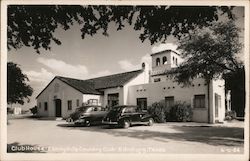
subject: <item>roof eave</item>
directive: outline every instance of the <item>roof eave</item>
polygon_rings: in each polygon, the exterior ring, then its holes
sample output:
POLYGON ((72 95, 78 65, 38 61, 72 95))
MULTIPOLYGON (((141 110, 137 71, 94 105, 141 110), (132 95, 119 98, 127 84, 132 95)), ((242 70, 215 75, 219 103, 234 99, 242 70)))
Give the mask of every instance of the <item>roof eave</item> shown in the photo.
POLYGON ((167 51, 171 51, 180 56, 180 54, 173 50, 169 49, 161 51, 154 53, 152 53, 151 56, 155 56, 154 55, 160 54, 167 51))

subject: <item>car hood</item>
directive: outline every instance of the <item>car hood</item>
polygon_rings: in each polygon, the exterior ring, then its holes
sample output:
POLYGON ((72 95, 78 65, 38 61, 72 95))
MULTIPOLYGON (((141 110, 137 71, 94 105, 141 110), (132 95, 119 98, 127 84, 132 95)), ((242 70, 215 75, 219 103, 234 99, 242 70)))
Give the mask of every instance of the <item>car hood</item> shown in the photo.
POLYGON ((74 121, 78 119, 81 115, 83 112, 79 111, 75 111, 77 112, 74 112, 70 114, 70 118, 74 121))

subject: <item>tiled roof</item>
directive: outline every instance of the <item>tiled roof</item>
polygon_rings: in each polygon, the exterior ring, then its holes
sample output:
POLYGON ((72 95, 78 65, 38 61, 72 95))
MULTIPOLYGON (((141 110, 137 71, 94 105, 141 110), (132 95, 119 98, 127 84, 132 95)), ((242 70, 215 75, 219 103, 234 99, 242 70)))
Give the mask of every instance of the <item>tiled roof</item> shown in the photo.
POLYGON ((106 76, 95 78, 90 79, 86 80, 75 79, 66 77, 56 76, 43 90, 36 98, 44 91, 55 78, 57 78, 70 86, 74 88, 82 93, 87 94, 103 94, 98 90, 109 88, 120 87, 141 73, 142 73, 143 70, 138 70, 134 71, 122 73, 106 76))
POLYGON ((102 77, 95 78, 86 80, 94 84, 94 88, 97 89, 102 89, 111 88, 115 87, 122 86, 133 78, 137 76, 138 74, 142 73, 143 70, 138 70, 134 71, 128 72, 116 74, 102 77))
POLYGON ((74 88, 82 93, 87 94, 101 94, 101 93, 97 91, 94 87, 94 84, 88 81, 76 79, 64 77, 57 76, 58 80, 59 79, 70 86, 74 88))

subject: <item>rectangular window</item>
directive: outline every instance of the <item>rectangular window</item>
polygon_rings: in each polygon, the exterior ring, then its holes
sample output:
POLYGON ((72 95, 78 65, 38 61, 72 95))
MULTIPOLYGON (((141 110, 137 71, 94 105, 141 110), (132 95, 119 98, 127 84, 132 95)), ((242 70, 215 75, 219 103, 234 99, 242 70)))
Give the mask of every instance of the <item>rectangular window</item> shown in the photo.
POLYGON ((165 104, 166 108, 169 108, 173 106, 174 104, 174 96, 169 96, 171 97, 165 97, 165 104))
POLYGON ((216 93, 215 94, 215 117, 218 117, 219 109, 220 107, 221 109, 221 96, 216 93))
POLYGON ((39 102, 39 108, 42 108, 41 102, 39 102))
POLYGON ((147 110, 147 98, 137 98, 137 105, 139 109, 143 110, 147 110))
POLYGON ((76 106, 79 107, 79 99, 77 99, 76 102, 76 106))
POLYGON ((116 106, 114 105, 119 105, 119 93, 116 93, 112 94, 108 94, 108 106, 111 107, 116 106))
POLYGON ((68 100, 68 110, 72 110, 72 100, 68 100))
POLYGON ((48 103, 46 102, 44 102, 44 111, 47 111, 48 109, 48 103))
POLYGON ((89 99, 87 103, 89 104, 87 105, 98 105, 98 99, 89 99))
POLYGON ((160 78, 156 78, 155 77, 154 82, 160 82, 162 80, 160 78))
POLYGON ((194 108, 205 108, 205 95, 195 95, 194 98, 194 108))

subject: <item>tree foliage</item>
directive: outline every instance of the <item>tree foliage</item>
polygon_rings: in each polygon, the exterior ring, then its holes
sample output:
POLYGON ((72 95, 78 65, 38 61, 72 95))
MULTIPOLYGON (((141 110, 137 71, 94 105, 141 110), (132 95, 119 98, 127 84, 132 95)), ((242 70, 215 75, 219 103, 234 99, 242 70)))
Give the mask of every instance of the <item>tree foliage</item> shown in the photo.
POLYGON ((61 42, 54 34, 56 29, 60 27, 67 31, 71 26, 76 23, 80 25, 83 39, 88 35, 92 36, 99 31, 101 31, 103 35, 108 35, 107 31, 110 23, 113 22, 117 25, 117 30, 123 29, 126 24, 132 25, 135 30, 141 31, 140 38, 143 42, 147 39, 153 44, 156 42, 166 42, 167 36, 172 35, 179 38, 188 33, 195 28, 205 26, 209 26, 212 22, 217 20, 219 15, 226 13, 228 17, 232 18, 233 16, 231 11, 233 7, 228 7, 224 6, 220 7, 210 6, 102 6, 104 5, 96 6, 62 5, 42 5, 38 6, 34 5, 8 5, 8 11, 7 46, 9 50, 13 48, 17 49, 23 46, 33 47, 39 54, 39 49, 50 50, 52 41, 60 46, 61 42))
POLYGON ((30 110, 33 115, 37 114, 38 109, 37 106, 33 106, 35 107, 30 108, 30 110))
POLYGON ((243 67, 236 72, 232 72, 228 73, 223 76, 226 81, 225 86, 225 87, 227 90, 231 90, 231 104, 232 110, 236 112, 237 116, 244 117, 245 113, 245 101, 246 96, 245 87, 245 68, 243 67))
POLYGON ((27 83, 27 81, 29 81, 28 77, 24 74, 22 72, 18 65, 12 62, 8 62, 7 65, 7 100, 8 104, 18 103, 19 104, 24 104, 24 99, 27 99, 29 102, 29 96, 31 96, 33 92, 33 90, 27 83))
POLYGON ((241 62, 237 58, 237 54, 242 50, 242 45, 239 40, 239 28, 235 25, 234 21, 231 20, 226 22, 215 22, 212 26, 206 27, 199 29, 194 30, 190 35, 180 40, 179 48, 182 52, 181 56, 186 60, 177 68, 171 70, 168 74, 176 79, 180 83, 189 84, 192 79, 199 77, 204 78, 208 81, 214 78, 217 78, 230 72, 235 73, 239 72, 243 66, 241 62))

